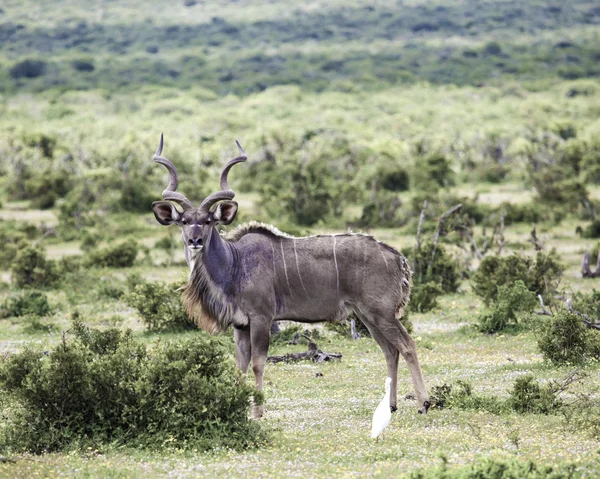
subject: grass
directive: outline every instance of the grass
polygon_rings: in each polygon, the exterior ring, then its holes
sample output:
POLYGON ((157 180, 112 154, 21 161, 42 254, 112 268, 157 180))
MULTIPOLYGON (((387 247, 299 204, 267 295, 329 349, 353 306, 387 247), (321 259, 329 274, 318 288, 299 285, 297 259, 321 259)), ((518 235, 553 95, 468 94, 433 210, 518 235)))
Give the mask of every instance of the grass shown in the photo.
MULTIPOLYGON (((499 1, 415 0, 393 4, 325 0, 300 4, 284 0, 268 3, 251 0, 200 2, 186 8, 182 0, 166 8, 163 1, 105 2, 10 0, 2 4, 0 55, 0 156, 0 219, 55 227, 60 235, 42 241, 51 259, 84 254, 79 234, 61 240, 59 206, 41 211, 9 191, 21 162, 34 173, 64 166, 74 185, 98 185, 96 202, 89 207, 98 224, 85 233, 98 236, 100 247, 121 236, 136 239, 150 254, 140 253, 135 267, 119 270, 85 270, 64 288, 46 291, 54 312, 36 327, 26 318, 0 319, 0 355, 34 344, 57 344, 76 310, 90 326, 132 328, 136 337, 150 344, 160 336, 146 332, 137 313, 122 300, 101 296, 98 283, 123 284, 132 272, 149 281, 181 282, 187 272, 177 232, 158 226, 151 213, 122 213, 113 205, 119 178, 131 165, 157 199, 166 183, 166 171, 151 162, 161 132, 165 133, 165 153, 183 172, 181 190, 200 199, 216 185, 221 163, 238 153, 233 140, 238 138, 250 157, 245 171, 234 169, 230 179, 241 208, 237 223, 257 218, 312 234, 340 232, 359 218, 371 187, 365 183, 374 168, 385 163, 412 173, 420 169, 421 151, 445 154, 458 181, 448 192, 493 207, 537 201, 528 170, 533 159, 551 159, 565 142, 557 133, 562 125, 574 130, 577 140, 593 142, 599 134, 600 90, 597 41, 600 10, 588 0, 571 1, 568 10, 560 0, 499 1), (344 159, 343 167, 365 196, 310 228, 294 225, 282 215, 267 214, 264 204, 270 201, 248 171, 272 158, 281 167, 298 160, 344 159), (11 78, 10 69, 24 59, 46 60, 46 71, 37 78, 11 78), (57 141, 51 158, 44 158, 31 138, 40 134, 57 141), (502 164, 509 171, 499 185, 480 181, 487 169, 502 164), (169 234, 178 241, 173 257, 153 245, 169 234)), ((548 464, 575 463, 584 477, 600 477, 600 442, 585 430, 579 430, 562 415, 538 416, 449 409, 418 416, 414 401, 401 399, 412 389, 406 366, 401 365, 398 409, 383 441, 369 439, 371 413, 382 397, 386 367, 382 353, 372 339, 351 340, 326 332, 318 347, 344 354, 341 362, 268 365, 265 378, 266 416, 261 420, 273 430, 273 441, 260 451, 199 453, 178 450, 174 443, 159 454, 111 447, 78 453, 15 456, 16 463, 0 463, 0 477, 356 477, 392 477, 447 462, 453 468, 481 457, 512 458, 548 464)), ((571 368, 552 366, 541 359, 533 332, 524 329, 486 336, 472 328, 484 306, 464 279, 458 293, 440 298, 440 308, 424 314, 411 313, 427 388, 460 380, 469 381, 477 394, 505 399, 516 377, 531 372, 541 381, 563 378, 571 368)), ((597 281, 581 279, 581 259, 599 240, 581 239, 574 230, 587 223, 572 213, 558 225, 543 222, 535 227, 547 251, 554 247, 567 267, 562 283, 566 293, 599 289, 597 281)), ((366 232, 399 249, 415 244, 416 223, 403 228, 371 228, 366 232)), ((532 224, 514 224, 506 227, 504 254, 534 252, 528 241, 532 224)), ((586 365, 589 377, 566 395, 589 393, 600 402, 598 363, 586 365)), ((15 292, 8 271, 0 271, 0 302, 15 292)), ((401 211, 409 211, 417 188, 399 194, 401 211)), ((587 184, 590 201, 600 201, 600 185, 587 184)), ((303 350, 305 346, 277 346, 271 355, 303 350)), ((464 250, 452 249, 462 259, 464 250)))
MULTIPOLYGON (((16 464, 0 465, 0 473, 17 477, 24 474, 52 477, 63 475, 74 477, 161 477, 165 475, 220 477, 281 477, 310 476, 344 477, 350 475, 385 477, 438 463, 440 452, 447 456, 451 466, 469 463, 479 457, 530 459, 542 463, 573 462, 592 477, 599 473, 598 441, 569 429, 563 417, 509 414, 500 416, 479 412, 435 409, 425 416, 417 415, 415 401, 401 400, 383 441, 375 442, 369 438, 371 414, 383 393, 384 362, 382 354, 371 339, 352 341, 336 337, 319 345, 329 351, 343 351, 344 357, 340 362, 320 364, 280 364, 267 366, 266 383, 267 413, 263 421, 275 429, 273 444, 261 450, 242 453, 218 451, 208 454, 168 451, 158 457, 139 451, 91 451, 82 455, 19 456, 16 464)), ((462 379, 473 383, 476 394, 504 397, 516 377, 528 371, 545 378, 560 378, 568 369, 550 368, 541 361, 530 335, 502 336, 464 335, 449 331, 427 331, 439 312, 417 322, 415 336, 430 345, 419 350, 424 373, 429 386, 462 379)), ((410 390, 406 368, 401 368, 400 383, 401 395, 410 390)), ((585 386, 591 390, 599 388, 600 384, 596 376, 585 386)), ((291 349, 283 347, 275 353, 291 349)))
MULTIPOLYGON (((0 477, 152 477, 175 476, 236 477, 355 476, 384 477, 440 464, 440 455, 447 457, 450 467, 467 464, 480 457, 513 458, 551 464, 573 463, 590 478, 600 473, 599 442, 585 431, 577 430, 562 416, 519 415, 515 413, 496 415, 479 411, 432 410, 425 416, 418 415, 415 401, 402 399, 412 388, 407 369, 402 362, 399 383, 399 407, 382 441, 374 442, 369 437, 371 414, 382 396, 385 373, 384 357, 374 341, 367 338, 355 341, 327 332, 317 343, 322 350, 343 353, 342 361, 322 364, 306 363, 268 365, 265 378, 266 414, 262 421, 274 431, 271 444, 259 451, 198 453, 179 451, 175 445, 158 456, 138 450, 108 448, 79 454, 51 454, 39 456, 16 456, 16 463, 0 464, 0 477)), ((551 366, 542 360, 533 334, 527 330, 497 335, 484 335, 471 328, 483 306, 481 301, 471 293, 469 283, 464 281, 458 293, 442 297, 439 309, 423 314, 412 314, 421 363, 428 388, 461 380, 470 382, 478 395, 505 398, 517 376, 530 372, 543 381, 564 377, 571 368, 551 366)), ((121 317, 117 326, 133 328, 137 336, 150 343, 159 336, 146 333, 135 313, 119 301, 100 300, 80 292, 49 292, 50 303, 57 306, 56 314, 45 320, 55 325, 58 331, 69 328, 69 310, 78 309, 87 322, 100 327, 114 325, 115 315, 121 317)), ((580 252, 587 247, 587 242, 575 241, 573 222, 566 222, 558 228, 544 229, 541 234, 569 265, 564 281, 575 290, 589 291, 595 286, 593 282, 580 279, 578 272, 580 252)), ((0 350, 5 351, 17 350, 29 343, 51 344, 60 341, 60 333, 29 332, 23 320, 0 320, 0 350)), ((147 280, 179 281, 185 273, 185 265, 161 266, 140 265, 123 271, 106 270, 105 276, 122 282, 131 271, 139 273, 147 280)), ((415 237, 395 229, 378 229, 372 233, 396 247, 411 245, 415 237)), ((579 390, 589 393, 600 390, 600 378, 595 372, 597 367, 593 363, 586 368, 591 374, 579 390)), ((509 241, 524 242, 529 232, 529 225, 507 227, 506 236, 509 241)), ((55 255, 72 253, 73 243, 48 245, 55 255)), ((270 354, 302 351, 305 346, 272 346, 270 354)), ((156 225, 145 238, 148 244, 164 232, 156 225)), ((496 189, 490 186, 488 193, 493 196, 496 189)))

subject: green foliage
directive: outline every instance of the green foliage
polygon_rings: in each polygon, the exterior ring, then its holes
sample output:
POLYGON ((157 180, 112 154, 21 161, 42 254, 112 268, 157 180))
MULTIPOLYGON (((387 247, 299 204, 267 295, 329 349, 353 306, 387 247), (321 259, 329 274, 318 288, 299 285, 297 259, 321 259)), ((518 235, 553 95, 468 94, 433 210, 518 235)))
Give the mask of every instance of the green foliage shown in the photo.
POLYGON ((469 465, 453 469, 449 469, 445 460, 441 466, 424 470, 416 470, 403 477, 407 479, 573 479, 581 476, 575 472, 575 467, 571 465, 538 465, 530 460, 524 461, 513 458, 507 459, 483 458, 469 465))
POLYGON ((0 318, 27 316, 27 315, 36 316, 45 316, 51 313, 51 309, 48 300, 47 296, 45 293, 33 290, 27 290, 22 293, 10 296, 0 305, 0 318))
POLYGON ((123 268, 132 267, 138 254, 138 245, 135 240, 130 239, 102 248, 89 251, 85 259, 86 265, 90 267, 102 267, 123 268))
POLYGON ((295 339, 296 335, 302 335, 302 327, 299 325, 292 325, 287 327, 280 329, 279 334, 271 335, 271 339, 270 344, 279 344, 281 345, 288 344, 295 339))
POLYGON ((438 297, 444 294, 444 290, 442 289, 441 285, 433 281, 428 281, 430 282, 415 284, 413 287, 411 293, 411 298, 409 304, 409 308, 411 311, 424 313, 439 307, 438 300, 437 302, 438 297))
POLYGON ((506 404, 501 400, 495 397, 490 397, 481 395, 473 394, 472 385, 465 381, 460 380, 453 384, 449 384, 445 383, 440 386, 435 386, 431 388, 430 397, 431 407, 440 409, 449 408, 453 408, 469 410, 477 410, 490 412, 494 414, 500 414, 506 410, 506 404))
POLYGON ((521 413, 549 414, 558 410, 563 406, 563 402, 557 395, 556 391, 551 383, 541 386, 532 374, 519 376, 515 381, 514 386, 510 394, 509 402, 511 406, 516 412, 521 413))
POLYGON ((454 173, 452 170, 450 160, 444 155, 438 152, 434 152, 417 158, 411 182, 416 189, 426 191, 435 191, 440 188, 445 188, 454 185, 454 173))
POLYGON ((300 226, 312 226, 325 219, 335 219, 341 217, 344 205, 348 200, 356 197, 354 181, 356 180, 357 166, 364 163, 369 151, 354 148, 348 136, 330 137, 323 132, 308 130, 300 138, 290 139, 292 143, 282 151, 269 152, 269 160, 273 155, 273 161, 264 161, 256 165, 246 181, 252 180, 259 185, 261 196, 261 204, 272 217, 283 217, 300 226), (275 157, 280 155, 284 156, 279 165, 275 163, 275 157), (318 156, 312 152, 318 151, 318 156))
POLYGON ((46 259, 45 251, 39 247, 26 247, 19 250, 11 266, 11 278, 13 283, 19 287, 51 287, 58 281, 59 277, 58 268, 55 261, 46 259))
POLYGON ((40 452, 93 448, 109 445, 162 449, 166 447, 205 450, 219 448, 241 449, 256 446, 265 440, 264 430, 259 423, 248 418, 249 405, 255 389, 246 384, 227 358, 230 352, 223 342, 200 333, 184 340, 155 344, 149 353, 144 345, 133 339, 130 331, 123 332, 113 329, 104 331, 92 330, 76 322, 73 327, 74 339, 66 338, 47 354, 29 348, 0 361, 0 386, 3 395, 9 395, 18 406, 8 412, 8 423, 0 436, 0 446, 3 450, 40 452))
MULTIPOLYGON (((442 244, 438 243, 434 250, 433 242, 427 241, 421 245, 418 251, 413 248, 403 250, 403 253, 409 260, 413 269, 413 281, 415 286, 432 282, 438 285, 441 290, 445 293, 455 293, 460 285, 460 267, 458 261, 448 252, 446 247, 442 244)), ((428 287, 423 290, 428 294, 433 293, 432 287, 428 287)))
POLYGON ((30 79, 38 77, 44 75, 47 66, 46 62, 42 60, 32 59, 26 59, 16 63, 10 68, 9 72, 12 79, 30 79))
POLYGON ((478 320, 480 331, 487 333, 493 333, 504 330, 509 325, 518 323, 517 313, 522 312, 527 313, 531 312, 536 305, 537 301, 535 293, 529 290, 522 280, 516 280, 513 285, 505 284, 498 286, 497 299, 493 304, 490 312, 480 315, 478 320))
POLYGON ((195 328, 195 324, 189 320, 184 310, 181 300, 181 296, 177 291, 177 285, 169 285, 163 282, 151 282, 141 281, 132 288, 125 298, 126 302, 132 307, 137 309, 146 327, 152 331, 191 329, 195 328))
POLYGON ((545 358, 558 365, 563 364, 577 364, 583 362, 585 358, 589 343, 587 330, 581 319, 576 315, 563 309, 561 309, 542 325, 538 334, 538 347, 545 358))
POLYGON ((578 232, 582 238, 600 238, 600 219, 596 219, 591 222, 592 223, 583 228, 578 227, 578 232))
MULTIPOLYGON (((23 232, 11 230, 8 228, 2 228, 0 231, 0 268, 5 269, 9 268, 16 256, 19 250, 25 248, 29 243, 26 236, 23 232)), ((1 221, 0 225, 4 225, 1 221)))
POLYGON ((551 296, 558 286, 565 267, 560 263, 556 253, 553 249, 550 253, 537 252, 535 259, 522 255, 515 254, 505 257, 487 256, 482 260, 478 269, 472 277, 471 285, 474 292, 483 299, 488 306, 498 298, 499 286, 512 284, 519 280, 523 282, 529 290, 536 294, 541 294, 547 301, 551 301, 551 296))

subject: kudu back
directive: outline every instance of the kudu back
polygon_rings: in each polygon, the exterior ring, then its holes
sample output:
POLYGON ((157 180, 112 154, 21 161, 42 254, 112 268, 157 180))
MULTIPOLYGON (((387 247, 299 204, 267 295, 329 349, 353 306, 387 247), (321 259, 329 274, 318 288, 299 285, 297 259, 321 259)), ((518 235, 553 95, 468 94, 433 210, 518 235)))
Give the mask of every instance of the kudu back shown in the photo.
MULTIPOLYGON (((283 233, 270 225, 251 223, 239 227, 223 237, 218 233, 217 226, 230 224, 236 217, 238 204, 232 200, 235 194, 229 186, 227 178, 232 166, 247 159, 239 143, 240 156, 229 161, 221 173, 220 190, 208 196, 197 208, 181 193, 177 192, 178 180, 176 167, 162 155, 163 136, 153 160, 167 168, 170 175, 169 184, 162 194, 164 201, 153 202, 152 208, 158 222, 163 225, 175 224, 181 228, 185 257, 190 269, 189 281, 183 288, 183 300, 187 313, 204 331, 215 332, 233 325, 236 348, 236 365, 245 374, 251 361, 257 388, 261 390, 270 337, 271 324, 277 320, 308 322, 338 321, 345 318, 352 309, 363 322, 384 353, 387 365, 387 376, 391 377, 390 410, 396 411, 399 354, 405 359, 411 374, 421 414, 429 408, 429 401, 417 355, 415 343, 399 320, 410 297, 411 273, 407 260, 398 251, 368 235, 358 234, 343 234, 294 237, 283 233)), ((263 405, 254 407, 253 413, 257 418, 263 414, 263 405)))

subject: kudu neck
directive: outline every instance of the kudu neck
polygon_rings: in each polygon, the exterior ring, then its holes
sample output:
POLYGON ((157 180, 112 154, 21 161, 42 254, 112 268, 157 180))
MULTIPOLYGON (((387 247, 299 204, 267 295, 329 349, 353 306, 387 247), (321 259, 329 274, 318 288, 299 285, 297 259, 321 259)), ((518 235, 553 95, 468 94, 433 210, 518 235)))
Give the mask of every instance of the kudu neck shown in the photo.
POLYGON ((205 269, 215 284, 223 286, 231 282, 232 273, 234 268, 235 255, 232 245, 222 239, 216 228, 213 228, 208 238, 201 256, 201 260, 205 269))

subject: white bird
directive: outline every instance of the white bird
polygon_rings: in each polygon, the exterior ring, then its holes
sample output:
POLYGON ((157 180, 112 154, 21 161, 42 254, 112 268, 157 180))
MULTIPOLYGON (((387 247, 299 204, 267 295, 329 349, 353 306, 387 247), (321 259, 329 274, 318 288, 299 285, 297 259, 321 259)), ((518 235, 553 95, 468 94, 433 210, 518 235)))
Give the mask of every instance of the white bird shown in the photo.
POLYGON ((392 378, 387 377, 385 383, 385 395, 384 397, 377 407, 373 415, 371 437, 374 438, 378 438, 389 424, 392 416, 390 405, 390 389, 392 378))

